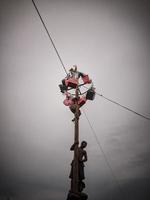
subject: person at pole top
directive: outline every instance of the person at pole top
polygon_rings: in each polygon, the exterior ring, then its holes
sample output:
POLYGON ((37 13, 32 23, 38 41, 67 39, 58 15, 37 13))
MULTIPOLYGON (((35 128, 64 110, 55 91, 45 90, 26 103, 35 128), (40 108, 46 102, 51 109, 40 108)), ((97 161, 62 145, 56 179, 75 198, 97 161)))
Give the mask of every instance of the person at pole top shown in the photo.
POLYGON ((70 72, 70 77, 72 78, 79 79, 81 75, 82 78, 83 75, 84 74, 78 71, 77 70, 77 66, 76 65, 72 65, 74 66, 69 70, 70 72))

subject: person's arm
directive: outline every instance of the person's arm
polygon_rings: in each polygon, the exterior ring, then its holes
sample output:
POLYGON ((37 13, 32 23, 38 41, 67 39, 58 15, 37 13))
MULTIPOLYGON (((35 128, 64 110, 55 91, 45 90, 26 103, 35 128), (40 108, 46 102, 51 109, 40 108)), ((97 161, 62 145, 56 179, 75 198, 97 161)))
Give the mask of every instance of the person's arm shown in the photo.
POLYGON ((86 150, 84 153, 84 157, 82 161, 85 162, 88 160, 87 154, 86 150))
POLYGON ((72 151, 76 148, 74 147, 80 143, 76 142, 71 146, 70 150, 72 151))

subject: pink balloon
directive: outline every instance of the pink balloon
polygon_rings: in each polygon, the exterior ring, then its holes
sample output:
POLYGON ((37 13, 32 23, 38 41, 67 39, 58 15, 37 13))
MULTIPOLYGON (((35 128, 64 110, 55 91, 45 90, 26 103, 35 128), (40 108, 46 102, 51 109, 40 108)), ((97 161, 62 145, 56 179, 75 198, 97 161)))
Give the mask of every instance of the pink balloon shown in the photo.
POLYGON ((65 106, 69 106, 70 104, 68 99, 65 99, 63 102, 65 106))

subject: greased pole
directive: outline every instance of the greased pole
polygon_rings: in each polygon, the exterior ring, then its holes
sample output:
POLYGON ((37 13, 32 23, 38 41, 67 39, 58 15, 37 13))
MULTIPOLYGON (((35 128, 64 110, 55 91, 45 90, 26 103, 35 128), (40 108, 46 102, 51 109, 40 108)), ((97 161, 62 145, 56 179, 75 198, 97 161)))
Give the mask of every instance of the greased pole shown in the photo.
POLYGON ((78 102, 79 94, 78 87, 77 85, 76 92, 76 97, 75 101, 76 111, 74 115, 76 116, 74 116, 75 118, 75 123, 74 138, 75 147, 74 150, 74 157, 73 172, 73 183, 72 187, 73 193, 78 194, 79 192, 79 179, 78 175, 79 175, 78 169, 79 171, 78 166, 78 153, 79 137, 79 107, 78 102))

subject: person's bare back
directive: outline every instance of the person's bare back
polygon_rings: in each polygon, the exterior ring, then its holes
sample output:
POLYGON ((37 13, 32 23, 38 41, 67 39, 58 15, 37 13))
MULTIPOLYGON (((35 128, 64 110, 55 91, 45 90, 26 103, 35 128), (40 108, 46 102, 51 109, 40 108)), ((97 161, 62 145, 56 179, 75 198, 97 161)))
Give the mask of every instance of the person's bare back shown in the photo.
POLYGON ((86 162, 87 160, 87 154, 86 150, 84 150, 81 146, 80 148, 79 146, 78 151, 79 155, 78 153, 79 158, 79 162, 86 162))
MULTIPOLYGON (((78 168, 79 176, 79 180, 81 180, 85 179, 84 172, 84 162, 86 162, 88 160, 87 155, 86 149, 85 151, 84 148, 86 148, 87 144, 87 143, 86 141, 82 141, 81 144, 80 148, 79 146, 78 149, 78 168)), ((73 167, 74 159, 71 164, 72 167, 71 168, 70 176, 69 176, 72 180, 73 176, 73 167)), ((76 143, 75 143, 71 146, 70 150, 72 151, 74 150, 76 145, 78 144, 76 143)))

